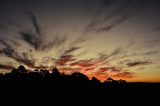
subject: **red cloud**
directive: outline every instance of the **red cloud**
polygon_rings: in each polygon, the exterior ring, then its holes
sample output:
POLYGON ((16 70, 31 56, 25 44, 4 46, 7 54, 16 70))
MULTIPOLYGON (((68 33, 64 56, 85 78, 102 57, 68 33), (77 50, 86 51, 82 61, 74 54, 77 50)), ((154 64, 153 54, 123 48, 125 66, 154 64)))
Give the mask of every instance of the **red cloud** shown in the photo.
POLYGON ((102 73, 110 70, 107 68, 99 68, 99 70, 98 71, 102 73))
POLYGON ((118 73, 114 75, 113 76, 113 77, 124 78, 130 78, 134 77, 134 73, 130 72, 122 72, 118 73))
POLYGON ((83 71, 92 71, 96 69, 97 68, 92 67, 91 68, 87 68, 83 71))
POLYGON ((70 66, 78 66, 82 68, 90 67, 95 65, 92 61, 92 59, 88 60, 80 60, 76 62, 70 64, 70 66))

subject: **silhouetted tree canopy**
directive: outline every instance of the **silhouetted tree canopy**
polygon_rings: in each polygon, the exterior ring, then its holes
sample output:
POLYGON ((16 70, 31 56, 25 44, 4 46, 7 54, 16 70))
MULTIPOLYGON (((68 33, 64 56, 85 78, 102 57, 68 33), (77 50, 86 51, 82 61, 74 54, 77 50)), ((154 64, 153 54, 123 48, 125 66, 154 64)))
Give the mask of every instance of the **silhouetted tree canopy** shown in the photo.
POLYGON ((106 79, 106 81, 102 82, 94 76, 91 80, 85 75, 81 73, 77 72, 68 75, 63 73, 60 73, 56 67, 51 70, 43 70, 45 69, 30 71, 26 70, 24 66, 20 65, 17 69, 13 69, 10 73, 2 74, 0 74, 0 89, 1 93, 0 94, 1 96, 0 100, 8 100, 16 103, 20 101, 23 101, 24 103, 39 104, 43 103, 46 104, 61 105, 82 105, 101 105, 105 103, 110 104, 108 103, 114 104, 119 103, 119 105, 121 105, 126 101, 132 102, 133 96, 137 96, 134 100, 145 103, 143 102, 147 102, 145 101, 140 100, 140 98, 144 98, 151 101, 151 97, 156 96, 160 96, 160 86, 159 84, 155 85, 146 84, 132 83, 128 83, 124 80, 120 79, 121 80, 115 80, 111 78, 106 79))

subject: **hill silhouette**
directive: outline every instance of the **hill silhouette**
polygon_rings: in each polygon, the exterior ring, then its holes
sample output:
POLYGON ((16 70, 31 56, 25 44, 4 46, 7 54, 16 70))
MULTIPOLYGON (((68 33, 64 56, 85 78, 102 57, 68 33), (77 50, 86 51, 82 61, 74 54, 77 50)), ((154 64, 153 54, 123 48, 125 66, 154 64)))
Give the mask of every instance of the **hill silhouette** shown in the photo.
POLYGON ((53 68, 52 70, 41 70, 27 71, 24 66, 20 65, 17 69, 13 69, 10 73, 2 74, 0 74, 0 104, 5 103, 3 104, 7 105, 7 103, 18 104, 22 104, 20 105, 26 104, 31 105, 35 104, 36 105, 41 105, 43 104, 44 106, 48 105, 57 106, 66 106, 75 105, 73 106, 82 105, 80 106, 87 105, 95 105, 99 106, 104 104, 105 106, 112 104, 112 105, 116 104, 121 105, 128 105, 132 104, 136 105, 141 103, 144 104, 155 104, 159 101, 157 101, 160 96, 160 84, 158 83, 129 83, 124 80, 115 80, 111 78, 106 79, 106 81, 102 82, 96 78, 94 76, 91 80, 85 75, 81 73, 78 72, 67 75, 63 73, 60 73, 57 68, 53 68))

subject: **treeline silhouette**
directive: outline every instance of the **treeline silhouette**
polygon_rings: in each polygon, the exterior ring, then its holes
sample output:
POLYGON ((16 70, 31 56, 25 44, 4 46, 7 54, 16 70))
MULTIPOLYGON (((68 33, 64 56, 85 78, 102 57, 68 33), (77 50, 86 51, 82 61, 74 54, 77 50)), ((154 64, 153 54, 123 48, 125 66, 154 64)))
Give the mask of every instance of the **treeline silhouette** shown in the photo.
POLYGON ((160 96, 160 84, 158 83, 129 83, 124 80, 115 80, 111 78, 106 79, 106 81, 102 82, 96 78, 94 76, 91 80, 85 75, 81 73, 77 72, 67 75, 63 73, 60 73, 57 68, 53 68, 53 70, 41 70, 27 71, 24 66, 20 65, 17 69, 13 69, 10 73, 2 74, 0 74, 0 104, 3 103, 8 104, 6 103, 18 104, 22 103, 22 105, 25 104, 29 104, 27 105, 34 104, 40 104, 56 106, 62 105, 66 106, 75 105, 73 106, 82 105, 80 106, 87 105, 96 105, 98 106, 103 105, 107 105, 106 106, 110 104, 127 105, 141 103, 146 104, 150 103, 152 104, 156 103, 160 96))

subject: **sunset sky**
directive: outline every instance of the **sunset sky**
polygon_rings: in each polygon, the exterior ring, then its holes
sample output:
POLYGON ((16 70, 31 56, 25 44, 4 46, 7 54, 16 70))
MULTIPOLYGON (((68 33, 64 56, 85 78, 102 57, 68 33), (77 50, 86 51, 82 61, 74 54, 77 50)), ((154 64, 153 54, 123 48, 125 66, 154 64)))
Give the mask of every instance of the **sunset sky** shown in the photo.
POLYGON ((41 69, 51 69, 56 66, 61 72, 69 73, 76 72, 82 72, 90 78, 94 76, 103 81, 110 76, 114 79, 124 79, 128 81, 145 82, 160 82, 160 5, 160 0, 1 0, 0 3, 0 72, 4 73, 9 72, 14 68, 17 68, 20 64, 25 66, 28 70, 41 69))

